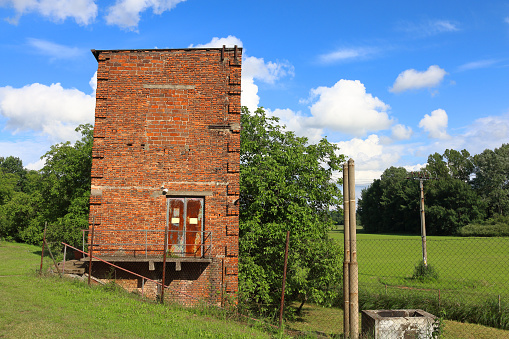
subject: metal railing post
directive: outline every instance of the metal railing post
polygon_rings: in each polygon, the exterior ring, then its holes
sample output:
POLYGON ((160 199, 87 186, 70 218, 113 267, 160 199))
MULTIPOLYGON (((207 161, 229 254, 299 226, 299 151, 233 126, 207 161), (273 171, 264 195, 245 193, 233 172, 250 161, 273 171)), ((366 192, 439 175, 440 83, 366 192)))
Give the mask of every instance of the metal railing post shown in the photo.
POLYGON ((88 283, 89 287, 91 283, 92 267, 92 259, 94 242, 94 238, 95 220, 95 216, 93 216, 92 230, 91 230, 89 250, 89 266, 88 283))

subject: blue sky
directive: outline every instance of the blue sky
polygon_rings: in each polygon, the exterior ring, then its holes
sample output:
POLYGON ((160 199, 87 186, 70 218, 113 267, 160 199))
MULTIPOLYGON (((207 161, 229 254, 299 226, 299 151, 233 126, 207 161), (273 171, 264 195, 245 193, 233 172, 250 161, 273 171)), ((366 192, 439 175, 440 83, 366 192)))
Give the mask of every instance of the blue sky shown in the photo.
POLYGON ((0 156, 18 155, 28 168, 39 169, 44 163, 39 159, 54 143, 77 139, 73 129, 80 123, 94 123, 96 61, 89 49, 126 49, 243 46, 242 103, 252 109, 262 105, 270 115, 279 116, 287 128, 315 142, 324 136, 341 147, 341 152, 356 160, 356 178, 360 186, 368 184, 390 166, 402 166, 412 170, 424 165, 429 154, 451 148, 476 154, 509 142, 509 2, 505 1, 285 1, 126 0, 111 1, 89 0, 0 0, 0 156))

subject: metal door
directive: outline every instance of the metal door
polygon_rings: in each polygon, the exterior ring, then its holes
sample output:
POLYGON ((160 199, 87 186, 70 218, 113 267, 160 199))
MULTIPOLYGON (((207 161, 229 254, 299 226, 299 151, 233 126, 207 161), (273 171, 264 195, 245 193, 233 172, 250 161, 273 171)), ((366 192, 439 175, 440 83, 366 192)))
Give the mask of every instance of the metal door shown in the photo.
POLYGON ((171 254, 181 256, 190 256, 201 257, 203 253, 202 245, 203 241, 203 208, 204 198, 174 198, 172 197, 167 199, 167 205, 169 217, 169 226, 168 247, 171 254))

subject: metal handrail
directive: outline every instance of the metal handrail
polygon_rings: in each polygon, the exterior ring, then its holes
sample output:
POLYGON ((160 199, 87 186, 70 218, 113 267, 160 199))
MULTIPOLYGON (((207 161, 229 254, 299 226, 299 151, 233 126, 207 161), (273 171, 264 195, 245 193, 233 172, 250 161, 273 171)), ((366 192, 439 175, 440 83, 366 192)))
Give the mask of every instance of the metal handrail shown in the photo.
MULTIPOLYGON (((159 252, 163 253, 164 248, 159 250, 149 247, 160 246, 164 246, 164 230, 136 229, 106 229, 100 230, 94 229, 94 240, 93 244, 94 250, 107 251, 118 251, 119 247, 127 246, 130 247, 142 247, 142 249, 136 248, 131 249, 121 248, 120 249, 124 251, 132 251, 135 257, 137 251, 142 251, 145 253, 145 257, 148 258, 148 252, 159 252), (141 233, 146 241, 142 242, 120 242, 116 243, 100 241, 101 237, 105 237, 105 232, 107 237, 111 237, 115 238, 115 233, 119 233, 124 232, 141 233), (154 233, 161 233, 161 242, 148 242, 148 236, 149 232, 154 233), (103 246, 108 248, 99 248, 103 246)), ((166 250, 173 245, 185 247, 189 246, 196 246, 198 245, 201 250, 201 257, 210 257, 212 248, 212 231, 186 231, 185 233, 201 233, 201 244, 189 243, 168 243, 166 250)), ((90 246, 89 235, 85 236, 87 232, 92 232, 88 229, 84 229, 82 232, 82 250, 85 251, 85 245, 90 246)), ((174 233, 184 234, 184 231, 174 230, 168 230, 169 234, 174 233)), ((187 254, 184 250, 183 252, 173 252, 173 254, 185 256, 187 254)), ((132 237, 135 240, 140 238, 138 237, 132 237)), ((168 236, 168 240, 172 237, 168 236)))

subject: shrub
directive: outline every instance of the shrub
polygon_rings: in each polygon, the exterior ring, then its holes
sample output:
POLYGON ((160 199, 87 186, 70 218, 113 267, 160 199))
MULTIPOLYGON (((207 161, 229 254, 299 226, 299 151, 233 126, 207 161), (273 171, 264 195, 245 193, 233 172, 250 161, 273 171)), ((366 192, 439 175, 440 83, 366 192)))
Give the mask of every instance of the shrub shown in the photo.
POLYGON ((425 265, 423 261, 421 261, 415 266, 414 273, 412 277, 412 278, 418 280, 422 282, 430 281, 434 281, 438 280, 438 273, 436 269, 432 266, 428 264, 429 265, 425 265))
POLYGON ((463 227, 458 230, 458 235, 462 236, 471 237, 475 236, 490 237, 505 236, 509 236, 509 216, 505 216, 497 215, 497 216, 475 224, 469 224, 463 227))

